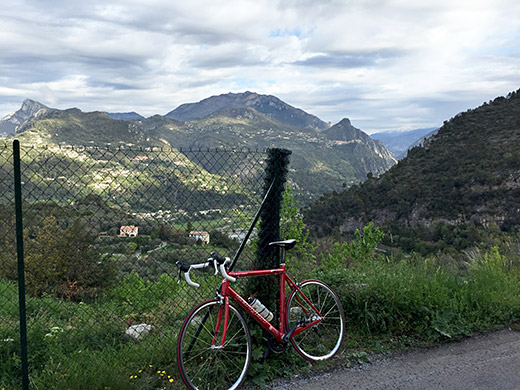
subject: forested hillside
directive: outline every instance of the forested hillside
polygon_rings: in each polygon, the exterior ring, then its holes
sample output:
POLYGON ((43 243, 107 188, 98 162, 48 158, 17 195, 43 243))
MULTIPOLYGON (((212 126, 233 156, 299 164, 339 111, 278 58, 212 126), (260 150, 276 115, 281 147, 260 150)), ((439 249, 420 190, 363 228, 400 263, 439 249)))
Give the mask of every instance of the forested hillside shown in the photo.
POLYGON ((520 224, 520 90, 458 115, 445 123, 436 135, 427 141, 424 147, 416 147, 409 152, 407 157, 378 178, 369 175, 367 181, 341 193, 334 192, 323 196, 306 212, 306 223, 317 235, 346 234, 355 230, 370 221, 385 228, 387 244, 399 246, 405 249, 428 251, 450 246, 462 250, 481 239, 484 229, 516 230, 520 224))

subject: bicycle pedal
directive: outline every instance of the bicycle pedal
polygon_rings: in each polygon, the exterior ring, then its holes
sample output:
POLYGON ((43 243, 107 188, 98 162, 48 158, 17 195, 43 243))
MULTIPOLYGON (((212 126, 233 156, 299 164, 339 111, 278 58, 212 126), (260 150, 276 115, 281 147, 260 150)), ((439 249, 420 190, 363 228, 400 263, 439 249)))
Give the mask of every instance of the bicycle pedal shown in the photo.
POLYGON ((258 361, 259 363, 263 363, 269 356, 271 353, 270 349, 268 347, 263 354, 261 358, 258 359, 258 361))

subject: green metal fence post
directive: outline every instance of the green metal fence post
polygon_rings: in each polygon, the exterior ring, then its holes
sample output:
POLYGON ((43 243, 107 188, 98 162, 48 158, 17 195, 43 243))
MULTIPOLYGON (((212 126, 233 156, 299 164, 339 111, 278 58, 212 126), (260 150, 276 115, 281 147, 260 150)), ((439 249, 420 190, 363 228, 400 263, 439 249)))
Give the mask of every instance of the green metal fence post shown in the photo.
POLYGON ((14 177, 15 201, 16 223, 16 231, 17 251, 19 306, 20 328, 20 342, 22 370, 22 386, 23 390, 29 390, 28 360, 27 337, 26 308, 25 293, 24 258, 23 235, 22 193, 21 186, 20 142, 17 139, 13 143, 14 177))

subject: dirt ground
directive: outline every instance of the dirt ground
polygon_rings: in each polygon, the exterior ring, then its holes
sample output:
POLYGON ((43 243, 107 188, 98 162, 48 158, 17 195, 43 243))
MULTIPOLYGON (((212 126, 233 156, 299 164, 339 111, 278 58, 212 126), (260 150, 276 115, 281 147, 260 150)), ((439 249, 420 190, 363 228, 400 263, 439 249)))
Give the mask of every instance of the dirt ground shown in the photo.
POLYGON ((323 375, 279 383, 271 388, 277 390, 297 389, 302 390, 345 390, 349 389, 364 390, 500 390, 520 390, 520 331, 507 329, 488 334, 472 337, 458 342, 448 343, 433 348, 419 349, 383 356, 370 356, 370 362, 355 367, 338 369, 323 375))

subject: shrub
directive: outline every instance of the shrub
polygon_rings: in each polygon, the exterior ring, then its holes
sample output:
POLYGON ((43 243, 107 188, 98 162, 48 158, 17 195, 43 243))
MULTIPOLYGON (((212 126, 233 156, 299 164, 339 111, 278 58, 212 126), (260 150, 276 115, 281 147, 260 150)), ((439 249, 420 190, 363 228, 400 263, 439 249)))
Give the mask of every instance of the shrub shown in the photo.
POLYGON ((372 221, 368 225, 363 228, 363 235, 358 228, 355 232, 355 239, 349 243, 334 243, 332 251, 325 255, 321 254, 321 268, 328 272, 337 269, 342 269, 348 264, 353 263, 360 264, 375 261, 379 258, 376 249, 383 237, 383 232, 378 228, 373 226, 372 221))
POLYGON ((391 259, 378 256, 369 240, 365 240, 364 247, 359 237, 351 244, 337 244, 332 252, 323 257, 321 266, 316 275, 336 290, 343 304, 351 332, 374 336, 410 336, 429 341, 466 335, 478 330, 482 330, 516 321, 520 318, 520 275, 515 263, 500 253, 497 246, 486 252, 473 254, 465 270, 450 264, 443 258, 424 258, 415 255, 407 258, 391 259), (345 262, 352 255, 352 262, 345 262), (361 254, 361 260, 355 257, 361 254))
POLYGON ((54 217, 47 217, 41 225, 24 231, 26 282, 28 292, 33 296, 40 296, 44 293, 48 293, 71 300, 78 301, 97 297, 115 278, 115 264, 108 260, 101 260, 100 254, 94 246, 94 237, 87 234, 81 222, 78 220, 68 227, 62 229, 54 217))
POLYGON ((133 272, 128 276, 120 280, 117 286, 111 289, 108 294, 112 302, 121 305, 130 305, 133 310, 139 312, 148 312, 155 309, 166 297, 177 297, 179 288, 176 278, 165 274, 160 275, 156 282, 143 279, 139 274, 133 272))

